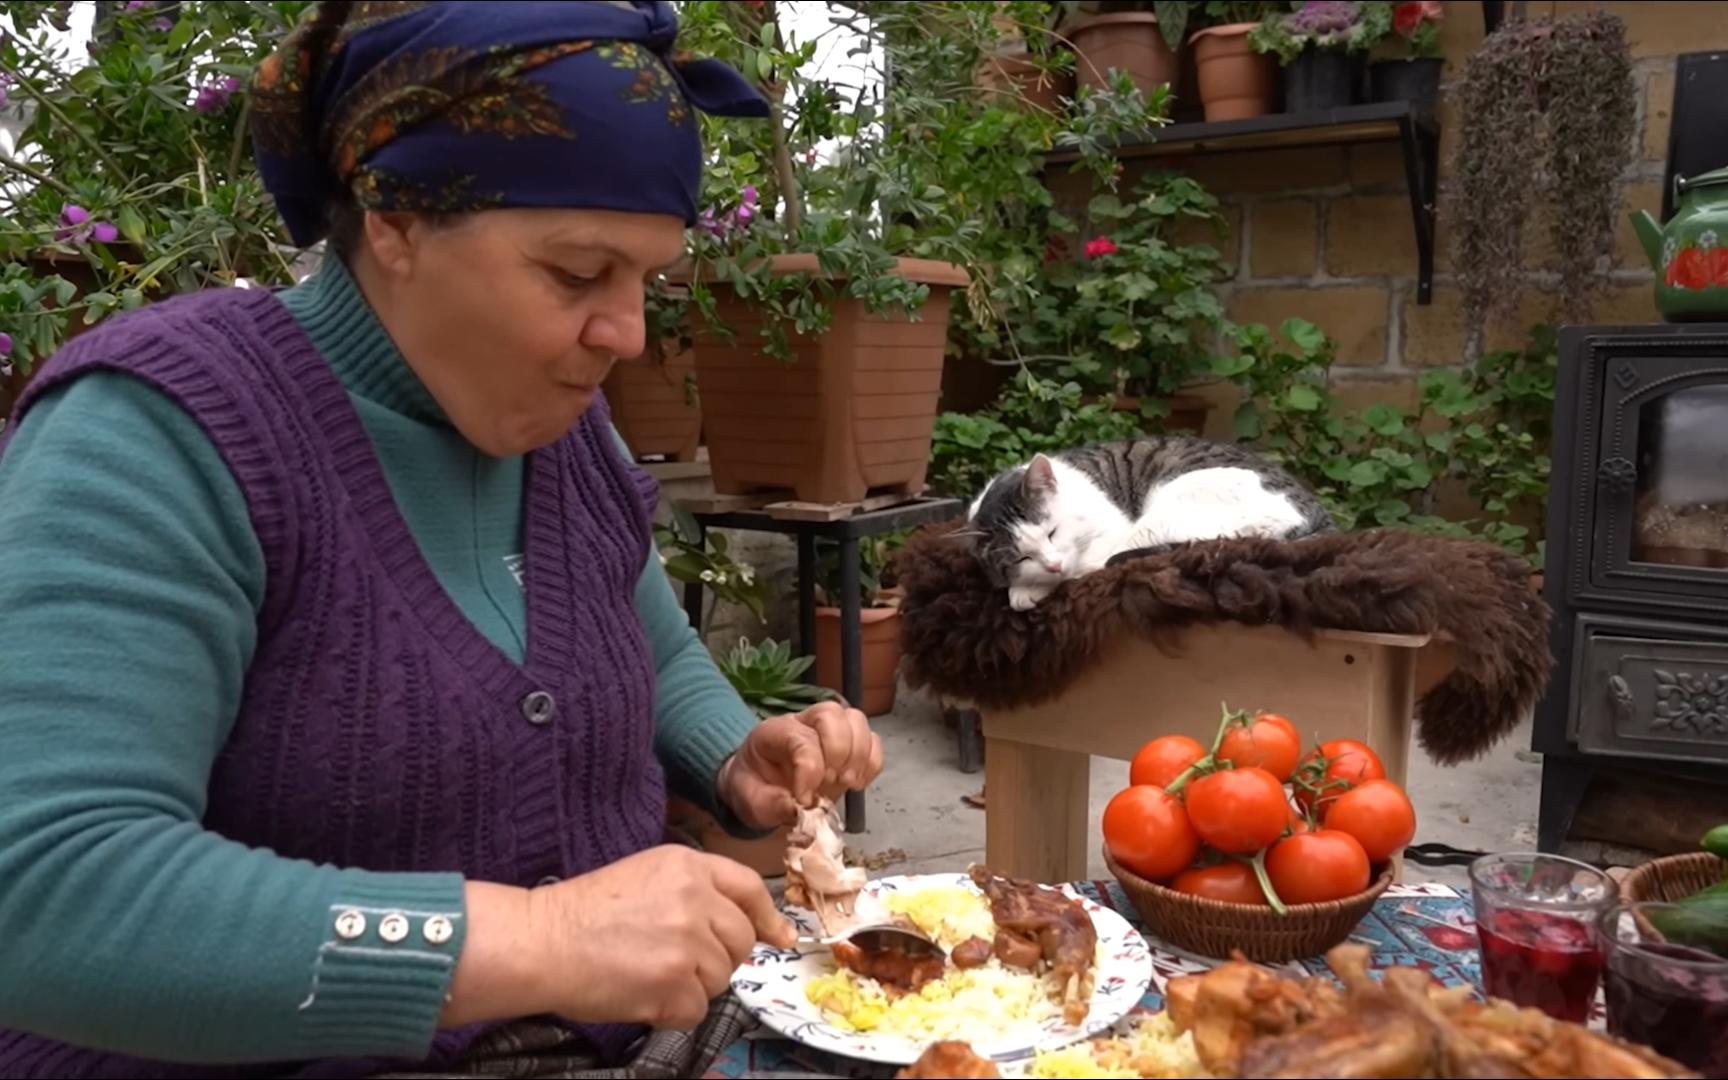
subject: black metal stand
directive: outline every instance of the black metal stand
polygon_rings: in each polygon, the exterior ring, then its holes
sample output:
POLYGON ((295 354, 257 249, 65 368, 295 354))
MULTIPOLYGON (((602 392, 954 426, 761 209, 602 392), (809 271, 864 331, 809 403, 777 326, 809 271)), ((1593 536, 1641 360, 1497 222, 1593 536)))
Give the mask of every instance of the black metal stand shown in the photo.
MULTIPOLYGON (((795 537, 798 551, 799 649, 807 656, 815 653, 816 540, 834 540, 839 548, 842 683, 841 694, 851 704, 862 699, 861 644, 860 539, 930 524, 954 520, 965 515, 965 505, 961 500, 921 498, 891 508, 863 512, 839 520, 818 522, 777 518, 761 510, 691 512, 699 527, 775 533, 795 537)), ((845 822, 848 833, 860 833, 866 830, 866 801, 862 792, 848 792, 845 801, 845 822)), ((697 584, 685 586, 685 606, 693 626, 701 627, 704 588, 697 584)))

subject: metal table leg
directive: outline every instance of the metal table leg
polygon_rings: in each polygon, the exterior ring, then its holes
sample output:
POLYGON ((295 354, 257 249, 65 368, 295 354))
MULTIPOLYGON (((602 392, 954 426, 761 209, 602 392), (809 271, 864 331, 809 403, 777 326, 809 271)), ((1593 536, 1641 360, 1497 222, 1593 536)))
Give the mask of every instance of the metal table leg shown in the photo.
MULTIPOLYGON (((862 699, 861 644, 861 574, 859 541, 853 537, 839 541, 842 677, 842 694, 850 705, 857 708, 862 699)), ((845 797, 845 828, 848 833, 863 833, 866 829, 866 801, 863 792, 848 792, 845 797)))
POLYGON ((799 630, 799 649, 803 656, 814 656, 816 651, 815 632, 815 598, 817 569, 815 536, 811 533, 801 532, 797 535, 798 569, 799 630))

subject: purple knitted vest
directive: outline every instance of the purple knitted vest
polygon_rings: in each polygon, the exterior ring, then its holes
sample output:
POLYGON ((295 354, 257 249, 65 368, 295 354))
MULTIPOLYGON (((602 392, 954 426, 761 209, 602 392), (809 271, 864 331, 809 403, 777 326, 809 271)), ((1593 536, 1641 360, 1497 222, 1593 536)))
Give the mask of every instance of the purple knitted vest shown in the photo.
MULTIPOLYGON (((368 436, 337 378, 280 302, 264 290, 223 290, 175 299, 131 314, 77 338, 43 368, 18 405, 19 418, 45 390, 97 368, 130 373, 167 394, 197 419, 242 487, 268 571, 257 646, 236 724, 210 780, 206 827, 231 839, 289 857, 381 872, 442 871, 519 886, 578 875, 656 845, 665 836, 666 802, 662 770, 653 753, 654 662, 632 600, 649 548, 655 482, 615 448, 602 400, 560 442, 529 457, 524 502, 527 626, 525 663, 513 662, 471 625, 437 582, 396 507, 368 436)), ((80 1051, 48 1041, 0 1033, 0 1073, 9 1076, 230 1076, 250 1070, 184 1068, 80 1051)), ((268 1075, 364 1075, 367 1062, 324 1062, 267 1069, 268 1075)), ((451 1060, 474 1033, 441 1034, 428 1067, 451 1060)), ((614 1053, 636 1034, 632 1029, 594 1028, 587 1033, 614 1053)))

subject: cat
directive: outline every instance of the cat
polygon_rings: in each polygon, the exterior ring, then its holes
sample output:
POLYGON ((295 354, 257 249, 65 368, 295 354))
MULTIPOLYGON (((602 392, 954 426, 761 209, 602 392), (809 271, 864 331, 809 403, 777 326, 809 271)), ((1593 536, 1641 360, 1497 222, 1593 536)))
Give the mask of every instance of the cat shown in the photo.
POLYGON ((1095 572, 1121 554, 1152 555, 1186 542, 1245 536, 1291 539, 1335 530, 1334 522, 1319 500, 1290 474, 1247 448, 1185 435, 1164 435, 1086 446, 1052 454, 1038 454, 1029 462, 996 475, 969 507, 969 527, 961 534, 975 540, 977 555, 995 587, 1007 589, 1014 610, 1031 610, 1063 582, 1095 572))

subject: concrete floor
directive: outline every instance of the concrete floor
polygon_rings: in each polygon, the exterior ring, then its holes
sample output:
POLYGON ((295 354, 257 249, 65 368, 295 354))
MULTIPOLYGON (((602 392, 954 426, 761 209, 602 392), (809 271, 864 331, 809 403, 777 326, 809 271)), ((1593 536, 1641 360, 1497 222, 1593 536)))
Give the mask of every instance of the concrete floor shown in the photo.
MULTIPOLYGON (((979 791, 984 775, 960 773, 955 739, 932 700, 902 689, 893 712, 872 721, 884 740, 886 772, 870 791, 866 833, 847 836, 847 844, 865 857, 903 851, 904 857, 872 871, 879 874, 959 871, 983 857, 984 812, 965 804, 961 796, 979 791)), ((1417 842, 1437 842, 1468 850, 1534 849, 1541 759, 1529 752, 1529 722, 1479 761, 1452 768, 1439 768, 1413 747, 1407 789, 1418 814, 1417 842)), ((1098 836, 1102 809, 1126 780, 1126 762, 1100 758, 1093 761, 1091 792, 1091 836, 1098 836)), ((1466 884, 1464 868, 1429 868, 1407 863, 1406 880, 1466 884)), ((1093 878, 1109 877, 1096 851, 1088 871, 1093 878)))

